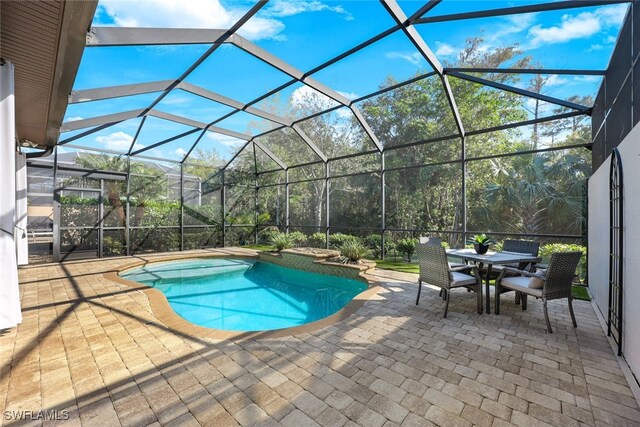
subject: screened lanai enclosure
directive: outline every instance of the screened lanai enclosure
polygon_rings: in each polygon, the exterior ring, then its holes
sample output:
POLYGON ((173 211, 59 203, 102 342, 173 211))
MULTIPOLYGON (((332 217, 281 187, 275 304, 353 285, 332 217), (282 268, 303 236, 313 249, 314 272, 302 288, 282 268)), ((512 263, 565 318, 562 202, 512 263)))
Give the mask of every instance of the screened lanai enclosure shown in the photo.
POLYGON ((390 0, 349 3, 332 15, 331 32, 316 28, 312 39, 304 32, 285 38, 259 38, 251 31, 265 23, 278 5, 262 1, 236 4, 237 17, 229 28, 152 28, 108 20, 98 12, 91 27, 54 155, 29 159, 29 230, 33 253, 51 253, 54 260, 83 256, 107 256, 265 243, 270 231, 295 233, 299 246, 332 247, 346 233, 392 251, 392 243, 409 236, 438 235, 451 246, 462 246, 470 234, 487 233, 499 241, 506 238, 535 238, 545 245, 564 244, 586 245, 586 181, 591 172, 592 109, 609 63, 602 50, 612 49, 630 2, 617 1, 423 2, 390 0), (568 13, 581 19, 598 17, 602 33, 613 39, 599 45, 597 56, 555 45, 553 55, 543 55, 534 37, 529 43, 512 42, 509 33, 524 29, 541 40, 552 36, 530 25, 531 17, 543 15, 566 24, 568 13))

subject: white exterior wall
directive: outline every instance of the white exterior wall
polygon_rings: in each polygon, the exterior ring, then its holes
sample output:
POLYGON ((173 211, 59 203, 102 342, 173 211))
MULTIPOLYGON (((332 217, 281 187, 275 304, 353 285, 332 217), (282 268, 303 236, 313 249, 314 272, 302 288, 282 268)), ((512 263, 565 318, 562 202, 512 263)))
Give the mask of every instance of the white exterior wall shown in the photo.
MULTIPOLYGON (((640 123, 627 136, 618 147, 620 152, 623 166, 624 192, 623 287, 623 355, 636 378, 640 378, 640 298, 640 123)), ((606 320, 608 308, 609 224, 609 186, 610 156, 592 176, 589 181, 589 255, 589 288, 602 315, 606 320)))
POLYGON ((15 158, 16 145, 15 140, 15 110, 14 97, 13 64, 7 61, 0 68, 0 271, 2 275, 0 279, 0 329, 13 328, 22 321, 19 295, 16 252, 16 247, 14 237, 16 231, 15 224, 15 158))

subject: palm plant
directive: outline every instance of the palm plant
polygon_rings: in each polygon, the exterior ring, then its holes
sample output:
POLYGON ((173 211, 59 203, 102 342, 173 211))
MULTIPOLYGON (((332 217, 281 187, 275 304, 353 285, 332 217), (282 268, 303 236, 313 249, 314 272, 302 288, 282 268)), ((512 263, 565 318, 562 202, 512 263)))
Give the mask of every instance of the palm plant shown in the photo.
MULTIPOLYGON (((88 154, 78 155, 76 160, 77 164, 87 169, 114 172, 127 172, 127 162, 126 157, 88 154)), ((121 199, 126 195, 126 185, 124 181, 116 180, 104 180, 104 189, 107 201, 112 208, 118 226, 124 227, 126 222, 125 215, 125 209, 121 199)))
POLYGON ((278 252, 283 251, 281 250, 292 248, 294 245, 289 235, 281 232, 271 234, 271 242, 278 252))
POLYGON ((347 258, 351 262, 357 262, 367 254, 368 248, 356 239, 345 241, 340 248, 340 252, 342 256, 347 258))
POLYGON ((584 163, 578 156, 548 154, 544 153, 531 156, 520 156, 511 162, 504 162, 497 159, 491 160, 488 170, 494 181, 483 188, 486 202, 482 216, 489 226, 498 227, 505 224, 510 231, 528 234, 540 234, 549 229, 568 226, 571 231, 579 231, 582 224, 582 195, 586 173, 584 163))

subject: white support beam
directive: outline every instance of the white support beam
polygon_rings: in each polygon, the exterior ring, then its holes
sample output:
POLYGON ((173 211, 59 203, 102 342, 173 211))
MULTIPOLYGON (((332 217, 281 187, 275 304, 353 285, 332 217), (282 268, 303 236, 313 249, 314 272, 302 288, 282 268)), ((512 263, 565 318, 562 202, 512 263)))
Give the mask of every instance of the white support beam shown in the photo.
POLYGON ((147 114, 158 118, 179 123, 199 129, 205 129, 211 132, 222 134, 243 140, 251 140, 254 136, 247 134, 233 131, 215 126, 209 125, 205 123, 157 110, 150 110, 147 114))
POLYGON ((243 140, 248 141, 254 138, 252 137, 254 136, 247 134, 241 133, 218 127, 213 125, 207 127, 206 130, 210 132, 217 133, 243 140))
POLYGON ((73 91, 69 97, 69 104, 94 101, 150 93, 163 91, 170 87, 174 81, 172 80, 159 81, 115 86, 101 88, 73 91))
POLYGON ((199 129, 203 129, 207 127, 207 124, 196 120, 191 119, 157 110, 150 110, 146 115, 182 124, 199 129))
POLYGON ((355 104, 352 104, 350 108, 356 118, 360 123, 362 125, 365 132, 373 142, 379 152, 383 152, 383 147, 382 145, 364 117, 361 112, 355 104))
POLYGON ((242 110, 244 108, 245 104, 227 97, 211 91, 202 87, 183 81, 175 87, 178 89, 188 92, 206 99, 208 99, 233 108, 238 110, 242 110))
POLYGON ((328 157, 319 149, 300 127, 297 123, 292 126, 292 128, 300 137, 314 152, 322 161, 326 163, 328 161, 328 157))
POLYGON ((254 107, 249 107, 245 104, 217 93, 193 84, 186 82, 181 82, 176 88, 219 103, 233 108, 237 110, 245 111, 248 113, 264 119, 288 126, 291 126, 292 122, 291 120, 259 109, 254 107))
POLYGON ((270 150, 260 142, 254 139, 253 142, 256 147, 261 150, 279 166, 284 170, 288 170, 288 166, 277 156, 270 150))
POLYGON ((85 119, 67 122, 63 123, 60 130, 62 132, 66 132, 97 126, 112 124, 133 118, 138 117, 143 114, 144 110, 142 109, 138 109, 129 111, 106 115, 85 119))
POLYGON ((107 46, 163 45, 207 44, 219 43, 219 39, 225 34, 227 30, 221 29, 208 29, 166 28, 144 28, 122 27, 92 27, 87 34, 86 46, 90 47, 107 46))

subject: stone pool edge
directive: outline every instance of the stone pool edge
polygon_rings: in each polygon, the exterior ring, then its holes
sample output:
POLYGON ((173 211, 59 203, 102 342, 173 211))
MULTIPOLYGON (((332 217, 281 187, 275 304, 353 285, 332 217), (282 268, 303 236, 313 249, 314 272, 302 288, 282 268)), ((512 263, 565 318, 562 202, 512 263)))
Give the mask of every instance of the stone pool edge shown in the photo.
POLYGON ((268 331, 258 331, 248 332, 219 330, 196 325, 179 316, 174 312, 165 296, 160 290, 119 276, 120 272, 145 265, 173 261, 208 258, 238 258, 259 259, 258 253, 246 253, 223 253, 195 255, 196 254, 170 256, 155 260, 141 260, 121 266, 116 270, 103 273, 104 278, 115 283, 123 285, 139 290, 147 296, 152 312, 156 318, 168 328, 180 333, 198 337, 225 340, 266 339, 284 337, 313 332, 335 324, 348 318, 381 290, 381 282, 361 271, 357 278, 367 284, 368 288, 356 296, 342 309, 330 316, 313 322, 298 326, 268 331))

